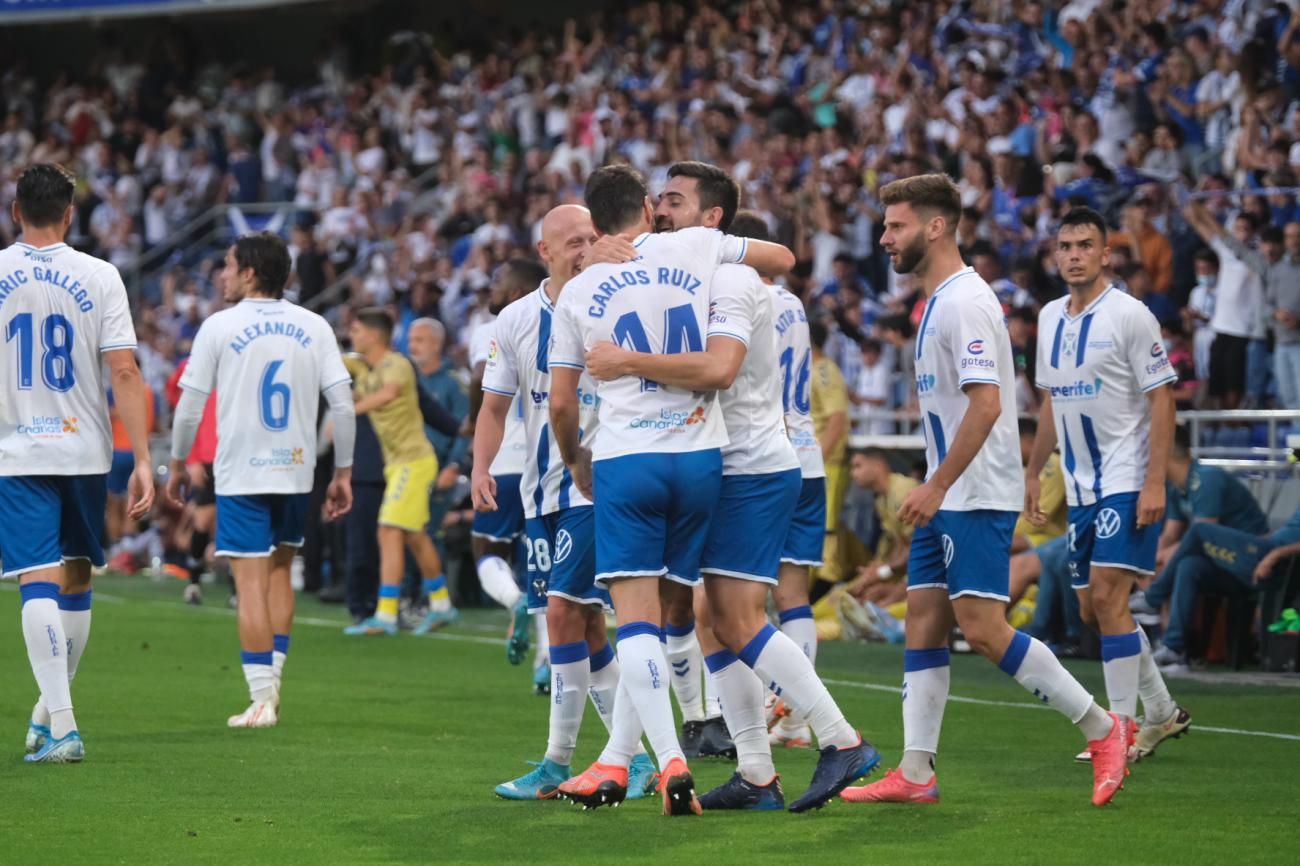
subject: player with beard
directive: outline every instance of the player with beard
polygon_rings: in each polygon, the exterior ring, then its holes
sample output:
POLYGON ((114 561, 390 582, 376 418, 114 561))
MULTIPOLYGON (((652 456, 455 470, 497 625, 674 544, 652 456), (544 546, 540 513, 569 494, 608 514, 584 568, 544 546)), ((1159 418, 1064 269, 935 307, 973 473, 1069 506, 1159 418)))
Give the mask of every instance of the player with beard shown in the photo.
MULTIPOLYGON (((785 808, 784 796, 773 762, 764 712, 765 683, 771 683, 816 731, 823 751, 809 789, 789 807, 795 813, 817 808, 878 763, 880 755, 851 727, 818 677, 803 648, 766 621, 767 592, 777 586, 784 543, 801 491, 800 462, 786 432, 782 407, 776 398, 781 386, 772 294, 753 267, 726 263, 718 268, 709 287, 709 319, 705 352, 662 354, 599 342, 586 353, 587 369, 602 383, 633 377, 695 392, 717 391, 729 440, 724 447, 721 490, 700 563, 708 603, 697 610, 698 634, 736 748, 738 769, 730 780, 699 798, 703 809, 764 810, 785 808)), ((677 231, 703 225, 705 214, 720 227, 730 226, 739 202, 739 185, 722 170, 702 162, 675 163, 657 211, 657 223, 677 231)))
POLYGON ((1125 778, 1127 733, 1118 717, 1101 709, 1045 645, 1008 625, 1009 563, 1014 526, 1024 502, 1011 346, 1001 306, 988 284, 963 262, 955 238, 961 207, 959 191, 946 175, 928 174, 895 181, 880 191, 886 210, 882 244, 898 274, 914 274, 927 298, 915 349, 917 387, 927 455, 927 479, 904 499, 899 518, 915 527, 909 557, 903 714, 905 751, 899 767, 874 784, 846 790, 842 797, 853 802, 935 803, 940 798, 934 764, 950 679, 948 640, 954 617, 972 646, 1039 699, 1072 720, 1083 733, 1093 757, 1095 806, 1109 802, 1125 778))

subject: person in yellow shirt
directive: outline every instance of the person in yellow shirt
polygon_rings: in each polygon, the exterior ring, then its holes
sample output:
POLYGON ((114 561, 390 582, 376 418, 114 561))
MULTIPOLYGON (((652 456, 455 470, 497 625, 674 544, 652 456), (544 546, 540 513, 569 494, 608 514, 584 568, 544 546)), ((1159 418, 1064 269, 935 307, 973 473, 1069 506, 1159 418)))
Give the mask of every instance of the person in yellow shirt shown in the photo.
MULTIPOLYGON (((827 327, 821 321, 811 320, 809 326, 811 349, 811 410, 815 434, 821 448, 824 462, 827 503, 826 514, 826 538, 824 543, 823 560, 827 564, 839 561, 837 529, 847 487, 847 478, 844 465, 849 429, 848 407, 849 403, 848 391, 841 372, 835 362, 825 355, 824 348, 828 335, 827 327)), ((833 582, 842 579, 833 569, 822 568, 817 570, 816 578, 833 582)))
POLYGON ((839 531, 841 560, 837 565, 841 575, 856 574, 845 586, 834 589, 814 606, 814 618, 818 621, 819 635, 829 636, 837 630, 837 612, 841 596, 847 593, 864 602, 870 601, 883 606, 905 601, 907 564, 913 528, 899 520, 898 513, 906 497, 919 483, 916 479, 893 471, 888 453, 878 447, 853 452, 850 461, 850 475, 854 484, 875 493, 875 511, 881 530, 874 554, 870 554, 852 532, 839 531))
MULTIPOLYGON (((1036 552, 1039 547, 1065 534, 1068 527, 1065 481, 1059 454, 1053 452, 1040 474, 1040 508, 1048 520, 1041 526, 1036 526, 1022 513, 1014 530, 1010 571, 1010 604, 1013 609, 1030 587, 1038 582, 1042 569, 1041 559, 1036 552)), ((1038 426, 1035 419, 1021 419, 1019 428, 1022 463, 1027 466, 1038 426)))
MULTIPOLYGON (((1041 488, 1040 508, 1047 518, 1043 526, 1036 526, 1022 514, 1015 527, 1012 548, 1013 555, 1035 548, 1052 539, 1065 534, 1068 524, 1065 482, 1059 454, 1053 452, 1039 475, 1041 488)), ((1038 424, 1034 418, 1024 418, 1019 421, 1020 444, 1023 464, 1027 466, 1038 424)))
POLYGON ((438 472, 437 459, 426 436, 420 408, 416 372, 410 360, 391 349, 394 320, 383 308, 366 308, 357 313, 349 331, 357 355, 345 360, 354 376, 355 414, 369 416, 384 458, 385 491, 379 514, 380 587, 376 614, 344 630, 348 635, 396 635, 400 585, 405 571, 405 551, 409 548, 420 570, 430 610, 415 632, 420 635, 455 621, 459 612, 452 606, 437 551, 425 529, 430 517, 429 496, 438 472))

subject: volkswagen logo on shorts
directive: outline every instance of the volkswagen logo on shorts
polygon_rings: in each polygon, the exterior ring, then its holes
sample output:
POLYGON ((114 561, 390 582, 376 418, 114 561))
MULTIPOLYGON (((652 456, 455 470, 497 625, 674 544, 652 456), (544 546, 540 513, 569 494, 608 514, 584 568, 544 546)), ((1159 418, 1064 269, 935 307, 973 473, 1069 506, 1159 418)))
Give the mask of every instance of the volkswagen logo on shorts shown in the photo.
POLYGON ((563 562, 571 552, 572 546, 572 539, 570 534, 566 529, 561 529, 557 534, 555 541, 555 553, 554 560, 556 563, 563 562))
POLYGON ((952 538, 946 534, 941 536, 945 568, 950 566, 954 555, 954 544, 952 538))
POLYGON ((1113 537, 1119 530, 1121 526, 1121 517, 1115 509, 1107 507, 1102 509, 1096 518, 1095 527, 1098 539, 1107 539, 1113 537))

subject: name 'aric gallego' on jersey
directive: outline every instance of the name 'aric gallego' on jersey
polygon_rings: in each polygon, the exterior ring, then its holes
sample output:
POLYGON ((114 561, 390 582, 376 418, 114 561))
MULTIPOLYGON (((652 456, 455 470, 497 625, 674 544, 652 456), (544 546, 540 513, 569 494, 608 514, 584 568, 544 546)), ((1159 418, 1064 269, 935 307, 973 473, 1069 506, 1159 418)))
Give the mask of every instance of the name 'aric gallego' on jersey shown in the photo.
POLYGON ((701 280, 686 270, 680 268, 658 267, 656 275, 657 279, 652 281, 648 269, 624 270, 601 282, 597 288, 597 293, 591 296, 592 304, 588 309, 588 314, 593 318, 603 318, 608 301, 618 290, 634 285, 651 285, 653 281, 661 285, 677 287, 692 295, 703 284, 701 280))
POLYGON ((89 313, 95 306, 87 290, 83 288, 80 281, 56 269, 33 266, 30 278, 25 269, 17 269, 0 278, 0 307, 4 304, 5 300, 20 287, 26 285, 33 279, 62 289, 70 295, 82 313, 89 313))

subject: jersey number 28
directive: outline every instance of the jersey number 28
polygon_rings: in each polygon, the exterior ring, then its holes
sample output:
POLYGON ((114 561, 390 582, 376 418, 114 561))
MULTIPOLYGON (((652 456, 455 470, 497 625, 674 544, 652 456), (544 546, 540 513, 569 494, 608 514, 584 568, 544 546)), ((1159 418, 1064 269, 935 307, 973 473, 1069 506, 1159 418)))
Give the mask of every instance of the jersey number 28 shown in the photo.
MULTIPOLYGON (((47 387, 58 392, 66 392, 76 384, 72 356, 74 334, 72 326, 64 316, 56 313, 46 317, 41 324, 40 335, 43 351, 41 362, 41 379, 47 387)), ((5 343, 17 340, 18 366, 18 390, 31 390, 34 378, 34 321, 32 312, 16 314, 5 328, 5 343)))

